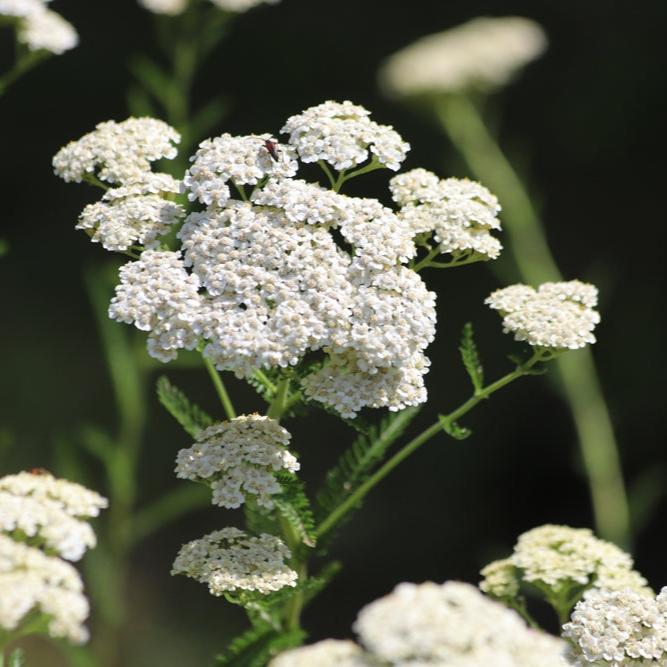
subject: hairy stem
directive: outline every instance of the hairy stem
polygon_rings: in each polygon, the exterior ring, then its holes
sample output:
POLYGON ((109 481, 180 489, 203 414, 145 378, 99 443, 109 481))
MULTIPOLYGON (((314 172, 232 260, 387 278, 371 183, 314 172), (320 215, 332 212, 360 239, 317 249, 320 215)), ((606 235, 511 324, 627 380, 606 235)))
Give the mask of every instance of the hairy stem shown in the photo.
MULTIPOLYGON (((327 533, 350 511, 380 482, 402 462, 429 440, 442 431, 442 422, 440 419, 412 440, 389 459, 371 476, 348 496, 345 501, 329 514, 317 528, 316 535, 318 539, 327 533)), ((536 364, 549 359, 541 350, 536 350, 532 357, 524 363, 519 365, 512 371, 498 380, 475 392, 466 402, 444 417, 445 421, 454 422, 467 413, 479 403, 494 393, 522 376, 531 374, 531 370, 536 364)))
MULTIPOLYGON (((512 257, 522 280, 531 284, 560 279, 561 274, 550 250, 537 212, 520 178, 488 129, 477 107, 464 96, 452 96, 437 105, 438 116, 445 131, 466 161, 472 173, 498 194, 503 206, 503 223, 509 235, 512 257)), ((622 471, 619 452, 608 407, 601 388, 592 353, 586 348, 575 355, 565 355, 558 360, 558 369, 563 393, 569 405, 574 421, 589 487, 597 531, 600 536, 626 546, 630 539, 630 521, 628 501, 622 471)))

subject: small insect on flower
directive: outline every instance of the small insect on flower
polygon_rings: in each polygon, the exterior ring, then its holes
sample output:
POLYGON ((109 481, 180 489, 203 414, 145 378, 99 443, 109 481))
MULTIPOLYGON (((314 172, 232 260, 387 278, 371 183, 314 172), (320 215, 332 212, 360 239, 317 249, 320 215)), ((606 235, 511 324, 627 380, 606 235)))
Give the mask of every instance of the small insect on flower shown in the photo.
POLYGON ((279 161, 278 152, 277 153, 278 142, 268 139, 264 143, 264 147, 267 151, 273 160, 277 162, 279 161))
POLYGON ((34 467, 29 470, 29 474, 41 476, 50 474, 48 470, 44 468, 40 467, 34 467))

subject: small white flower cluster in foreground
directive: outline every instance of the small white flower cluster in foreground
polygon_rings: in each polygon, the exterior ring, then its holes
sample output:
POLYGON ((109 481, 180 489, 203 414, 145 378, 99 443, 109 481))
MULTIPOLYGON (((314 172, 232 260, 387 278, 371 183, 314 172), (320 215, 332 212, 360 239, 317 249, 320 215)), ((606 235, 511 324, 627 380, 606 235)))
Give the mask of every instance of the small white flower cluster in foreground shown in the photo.
POLYGON ((493 562, 482 570, 483 580, 479 587, 485 592, 497 598, 513 598, 518 594, 521 581, 546 586, 557 593, 577 585, 610 590, 632 589, 641 594, 652 594, 645 579, 634 569, 632 557, 611 543, 596 538, 590 530, 548 524, 531 530, 520 536, 510 558, 493 562))
POLYGON ((0 478, 0 627, 9 631, 15 631, 30 611, 46 615, 49 634, 78 643, 86 641, 88 634, 83 624, 88 615, 88 604, 83 592, 83 584, 77 571, 62 559, 79 560, 87 548, 95 546, 95 535, 84 519, 97 516, 100 510, 107 506, 107 500, 77 484, 57 479, 45 472, 25 473, 0 478))
POLYGON ((569 622, 563 626, 563 636, 573 643, 570 658, 576 667, 586 667, 590 665, 606 665, 610 667, 643 667, 667 665, 667 588, 663 588, 660 594, 654 598, 630 589, 618 590, 590 590, 577 604, 569 622))
POLYGON ((47 0, 0 0, 0 16, 9 16, 17 19, 17 40, 26 46, 32 51, 46 51, 58 55, 78 46, 78 35, 74 27, 57 13, 46 8, 47 0))
POLYGON ((273 419, 258 415, 247 415, 208 427, 197 436, 197 442, 190 448, 180 450, 177 456, 176 474, 180 478, 204 482, 212 486, 213 504, 228 508, 239 508, 246 500, 248 495, 255 497, 258 505, 270 509, 274 506, 272 496, 280 492, 281 488, 274 474, 281 470, 295 472, 300 468, 297 460, 287 449, 291 435, 273 419))
MULTIPOLYGON (((139 3, 146 9, 154 13, 174 16, 183 13, 188 6, 189 0, 139 0, 139 3)), ((241 13, 261 4, 275 4, 281 0, 209 0, 216 6, 224 11, 241 13)))
POLYGON ((450 253, 457 257, 475 255, 482 259, 496 259, 499 255, 503 245, 489 232, 502 228, 496 215, 501 211, 497 198, 480 184, 466 179, 449 178, 441 180, 434 174, 424 169, 415 169, 394 177, 389 183, 394 200, 402 207, 398 215, 409 223, 414 235, 432 233, 441 253, 450 253))
POLYGON ((547 40, 541 27, 532 20, 519 17, 502 17, 498 18, 477 18, 449 30, 422 38, 389 58, 380 75, 382 84, 389 93, 399 96, 445 93, 473 90, 489 91, 504 85, 512 79, 518 70, 541 55, 546 48, 547 40))
POLYGON ((313 646, 286 652, 271 663, 271 667, 298 667, 309 664, 355 667, 378 665, 397 667, 479 667, 483 665, 509 667, 563 667, 566 644, 560 640, 528 627, 516 613, 485 597, 473 586, 457 582, 448 582, 442 585, 428 582, 420 585, 406 583, 398 585, 394 592, 362 609, 354 626, 364 650, 344 642, 325 641, 313 646), (307 658, 317 658, 317 662, 307 662, 307 658))
POLYGON ((595 342, 594 329, 600 321, 600 314, 593 309, 597 305, 598 289, 593 285, 574 280, 567 282, 550 282, 542 284, 537 290, 529 286, 519 284, 497 290, 486 299, 486 303, 501 314, 505 333, 512 332, 516 341, 525 341, 532 346, 555 349, 578 349, 595 342))
POLYGON ((236 528, 228 527, 184 545, 179 552, 173 564, 172 575, 182 574, 208 585, 210 593, 216 596, 243 591, 255 592, 267 594, 288 586, 292 587, 296 586, 298 575, 285 564, 291 557, 291 552, 281 539, 272 535, 264 534, 254 537, 236 528))

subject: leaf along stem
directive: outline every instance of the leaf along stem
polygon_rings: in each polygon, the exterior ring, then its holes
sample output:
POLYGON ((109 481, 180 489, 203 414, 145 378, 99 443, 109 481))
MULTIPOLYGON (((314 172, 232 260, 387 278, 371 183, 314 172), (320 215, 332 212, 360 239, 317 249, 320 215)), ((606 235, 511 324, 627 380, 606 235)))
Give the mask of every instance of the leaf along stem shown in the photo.
MULTIPOLYGON (((401 463, 420 447, 442 431, 441 421, 438 420, 411 441, 389 459, 321 522, 316 531, 316 535, 319 539, 328 532, 351 510, 381 481, 401 463)), ((450 422, 454 422, 463 416, 483 400, 520 377, 531 374, 531 370, 537 363, 548 360, 552 356, 547 356, 543 350, 535 350, 533 356, 525 362, 519 365, 511 372, 480 390, 475 392, 473 396, 456 409, 443 418, 450 422)))

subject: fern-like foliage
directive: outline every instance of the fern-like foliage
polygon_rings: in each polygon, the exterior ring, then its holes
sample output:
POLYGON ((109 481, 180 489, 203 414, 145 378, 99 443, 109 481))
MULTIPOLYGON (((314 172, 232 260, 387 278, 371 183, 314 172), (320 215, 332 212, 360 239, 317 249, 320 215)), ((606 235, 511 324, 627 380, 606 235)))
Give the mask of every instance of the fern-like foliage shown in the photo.
POLYGON ((477 347, 474 338, 474 333, 472 323, 468 322, 463 326, 461 341, 459 349, 464 366, 472 382, 475 392, 482 391, 484 384, 484 372, 477 347))
POLYGON ((315 521, 310 501, 307 495, 302 481, 294 473, 282 472, 277 474, 277 478, 282 488, 282 492, 274 498, 276 508, 284 520, 288 522, 303 544, 309 547, 314 547, 316 542, 315 531, 315 521))
POLYGON ((472 433, 471 429, 461 426, 456 422, 445 416, 439 414, 439 422, 444 431, 453 438, 457 440, 463 440, 468 438, 472 433))
POLYGON ((302 630, 284 631, 275 628, 268 624, 264 624, 253 627, 232 641, 224 652, 216 657, 215 666, 220 667, 265 667, 269 660, 284 650, 301 645, 306 638, 306 634, 302 630))
POLYGON ((317 494, 315 515, 318 523, 324 519, 346 499, 369 475, 377 463, 381 461, 389 448, 402 434, 419 412, 419 407, 410 407, 399 412, 387 414, 379 424, 368 427, 367 431, 359 434, 349 449, 344 452, 335 466, 328 472, 323 486, 317 494))
POLYGON ((166 376, 161 376, 157 382, 157 395, 159 400, 167 410, 181 425, 187 433, 196 438, 201 431, 213 423, 213 419, 195 404, 191 402, 181 390, 172 384, 166 376))

